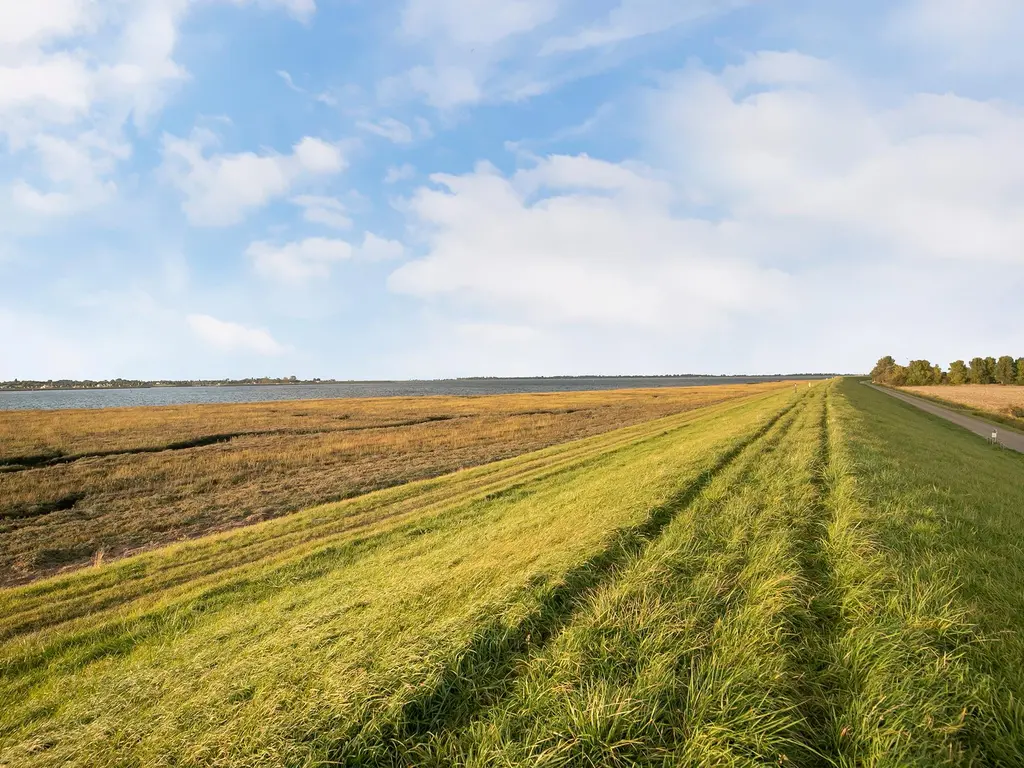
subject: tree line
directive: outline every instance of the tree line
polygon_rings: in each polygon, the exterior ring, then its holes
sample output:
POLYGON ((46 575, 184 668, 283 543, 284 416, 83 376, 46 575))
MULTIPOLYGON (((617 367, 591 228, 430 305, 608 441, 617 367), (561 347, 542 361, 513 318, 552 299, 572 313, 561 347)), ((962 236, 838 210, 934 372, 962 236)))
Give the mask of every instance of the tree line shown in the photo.
POLYGON ((993 357, 976 357, 968 362, 961 360, 953 361, 946 372, 938 365, 934 365, 927 360, 911 360, 907 366, 897 364, 892 356, 885 356, 880 359, 871 372, 872 382, 897 386, 953 385, 976 384, 1024 385, 1024 357, 1015 359, 1011 356, 993 357))

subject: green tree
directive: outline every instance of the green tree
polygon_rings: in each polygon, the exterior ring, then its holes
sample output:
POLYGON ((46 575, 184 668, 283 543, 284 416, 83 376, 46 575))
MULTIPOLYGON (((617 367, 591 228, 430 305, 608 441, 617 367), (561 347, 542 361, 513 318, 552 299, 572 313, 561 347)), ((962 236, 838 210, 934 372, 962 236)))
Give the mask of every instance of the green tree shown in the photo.
POLYGON ((922 386, 931 384, 933 379, 933 371, 931 363, 927 360, 911 360, 907 369, 906 384, 909 386, 922 386))
POLYGON ((870 375, 873 382, 878 383, 887 383, 889 373, 896 364, 893 356, 884 356, 878 360, 870 375))
POLYGON ((986 384, 990 382, 985 358, 976 357, 970 361, 969 376, 969 380, 971 384, 986 384))
POLYGON ((951 385, 962 385, 967 383, 969 374, 967 366, 963 360, 956 360, 951 363, 949 367, 949 371, 947 379, 947 383, 951 385))
POLYGON ((1016 370, 1016 364, 1013 358, 1009 356, 1001 356, 995 364, 994 377, 995 382, 1002 385, 1010 385, 1015 383, 1017 371, 1016 370))
POLYGON ((909 368, 901 365, 895 365, 887 372, 886 383, 897 387, 908 385, 909 372, 909 368))
POLYGON ((1024 386, 1024 357, 1017 359, 1016 364, 1016 369, 1017 373, 1016 380, 1016 384, 1024 386))
POLYGON ((987 379, 986 383, 989 384, 995 383, 995 371, 997 360, 992 356, 984 358, 986 369, 987 379))
POLYGON ((943 384, 945 381, 945 377, 944 373, 942 369, 939 365, 934 365, 932 369, 932 384, 939 385, 943 384))

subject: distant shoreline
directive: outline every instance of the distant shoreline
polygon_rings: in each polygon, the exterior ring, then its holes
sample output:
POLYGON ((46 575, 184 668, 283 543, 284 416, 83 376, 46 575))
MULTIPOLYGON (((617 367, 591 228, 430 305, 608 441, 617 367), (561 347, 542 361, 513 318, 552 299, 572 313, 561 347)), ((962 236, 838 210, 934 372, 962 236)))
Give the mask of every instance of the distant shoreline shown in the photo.
POLYGON ((112 391, 142 389, 163 389, 186 388, 259 387, 282 386, 312 386, 337 384, 343 382, 329 381, 312 382, 308 381, 298 381, 296 382, 215 383, 178 383, 168 384, 148 382, 123 386, 109 385, 105 386, 73 385, 25 387, 18 387, 0 384, 0 392, 47 392, 70 391, 112 391))
POLYGON ((61 381, 0 382, 0 392, 114 391, 119 390, 187 388, 269 387, 404 384, 466 382, 536 382, 566 380, 575 381, 640 380, 663 379, 694 380, 719 379, 750 379, 768 381, 793 380, 819 380, 845 375, 836 373, 800 373, 796 374, 684 374, 626 375, 591 375, 492 377, 485 376, 432 379, 358 380, 319 379, 309 380, 288 379, 256 381, 251 380, 144 381, 134 381, 123 384, 107 382, 73 381, 69 382, 61 381))

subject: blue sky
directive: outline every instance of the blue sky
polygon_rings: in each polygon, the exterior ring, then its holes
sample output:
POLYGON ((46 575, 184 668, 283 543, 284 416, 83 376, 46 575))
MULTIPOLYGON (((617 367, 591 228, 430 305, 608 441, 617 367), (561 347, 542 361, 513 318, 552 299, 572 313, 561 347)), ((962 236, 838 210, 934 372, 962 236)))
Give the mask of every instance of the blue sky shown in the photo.
POLYGON ((977 354, 1024 354, 1024 7, 1016 0, 901 0, 855 3, 671 0, 0 0, 0 378, 289 376, 350 378, 867 370, 882 353, 947 361, 977 354))

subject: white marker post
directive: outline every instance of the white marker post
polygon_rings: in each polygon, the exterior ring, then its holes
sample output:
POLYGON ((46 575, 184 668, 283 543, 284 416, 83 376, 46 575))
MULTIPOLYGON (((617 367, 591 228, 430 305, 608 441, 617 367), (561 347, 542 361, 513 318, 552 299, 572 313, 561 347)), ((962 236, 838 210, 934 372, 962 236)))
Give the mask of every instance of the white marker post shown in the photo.
POLYGON ((991 434, 991 442, 995 443, 998 442, 998 431, 994 428, 991 434))

